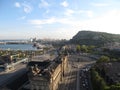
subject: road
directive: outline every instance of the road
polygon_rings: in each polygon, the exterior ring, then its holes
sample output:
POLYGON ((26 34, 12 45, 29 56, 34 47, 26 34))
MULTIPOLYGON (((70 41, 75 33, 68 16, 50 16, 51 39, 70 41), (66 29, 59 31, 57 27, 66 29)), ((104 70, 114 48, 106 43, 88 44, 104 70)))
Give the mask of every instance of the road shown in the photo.
POLYGON ((45 53, 47 54, 39 55, 35 56, 31 58, 31 61, 41 61, 50 60, 54 60, 56 57, 56 55, 52 55, 52 53, 50 56, 50 53, 45 53))
POLYGON ((22 63, 18 64, 16 67, 15 65, 15 69, 11 71, 7 72, 0 72, 0 87, 2 87, 14 80, 15 80, 15 78, 19 77, 19 76, 25 72, 26 72, 26 64, 23 64, 22 63))
POLYGON ((76 77, 77 69, 72 67, 71 63, 72 65, 72 62, 69 62, 68 66, 68 70, 65 72, 65 76, 63 77, 63 81, 60 83, 59 88, 58 90, 75 90, 76 88, 76 77))
POLYGON ((85 56, 77 55, 70 55, 69 57, 68 70, 67 70, 65 75, 63 81, 60 83, 59 88, 58 90, 91 90, 91 86, 89 76, 89 69, 94 62, 95 64, 95 61, 89 57, 85 56), (78 60, 79 58, 79 62, 78 60))

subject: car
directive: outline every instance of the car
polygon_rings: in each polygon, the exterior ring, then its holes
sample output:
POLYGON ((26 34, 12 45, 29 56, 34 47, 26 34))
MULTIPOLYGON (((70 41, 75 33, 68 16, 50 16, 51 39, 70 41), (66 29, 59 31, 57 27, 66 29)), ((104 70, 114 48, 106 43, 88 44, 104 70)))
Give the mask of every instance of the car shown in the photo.
POLYGON ((83 83, 83 85, 82 83, 83 87, 87 86, 83 83))

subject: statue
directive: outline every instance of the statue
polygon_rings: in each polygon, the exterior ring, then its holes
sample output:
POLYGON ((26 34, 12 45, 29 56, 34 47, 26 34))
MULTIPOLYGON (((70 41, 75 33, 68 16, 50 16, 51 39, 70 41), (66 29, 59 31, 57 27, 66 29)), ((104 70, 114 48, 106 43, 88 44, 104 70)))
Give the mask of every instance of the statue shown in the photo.
POLYGON ((38 74, 39 74, 40 70, 37 65, 36 63, 35 66, 31 66, 31 71, 34 76, 38 74))

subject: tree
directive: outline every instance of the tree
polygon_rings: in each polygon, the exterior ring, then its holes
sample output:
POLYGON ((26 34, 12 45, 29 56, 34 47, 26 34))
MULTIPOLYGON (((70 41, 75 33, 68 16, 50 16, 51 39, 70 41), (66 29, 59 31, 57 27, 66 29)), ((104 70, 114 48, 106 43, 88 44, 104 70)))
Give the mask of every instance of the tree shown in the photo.
POLYGON ((88 52, 88 49, 86 45, 82 45, 81 47, 81 51, 86 52, 88 52))
POLYGON ((90 52, 90 53, 94 51, 95 46, 94 45, 90 45, 89 47, 88 45, 88 52, 90 52))
POLYGON ((97 62, 98 63, 105 62, 109 62, 110 60, 111 59, 107 56, 101 56, 97 62))
POLYGON ((77 45, 76 47, 76 51, 79 52, 80 52, 81 47, 79 46, 81 45, 77 45))

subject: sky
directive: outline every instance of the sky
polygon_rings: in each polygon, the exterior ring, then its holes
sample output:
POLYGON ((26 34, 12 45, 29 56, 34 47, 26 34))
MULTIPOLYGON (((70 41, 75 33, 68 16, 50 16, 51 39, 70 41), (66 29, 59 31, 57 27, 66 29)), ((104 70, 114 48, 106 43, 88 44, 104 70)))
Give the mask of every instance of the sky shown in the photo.
POLYGON ((27 39, 36 37, 38 39, 70 39, 79 31, 83 30, 87 30, 105 32, 116 34, 120 34, 120 0, 0 0, 0 39, 27 39))

